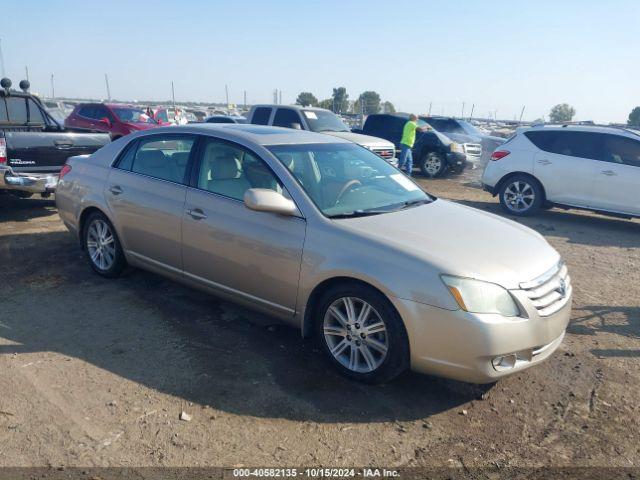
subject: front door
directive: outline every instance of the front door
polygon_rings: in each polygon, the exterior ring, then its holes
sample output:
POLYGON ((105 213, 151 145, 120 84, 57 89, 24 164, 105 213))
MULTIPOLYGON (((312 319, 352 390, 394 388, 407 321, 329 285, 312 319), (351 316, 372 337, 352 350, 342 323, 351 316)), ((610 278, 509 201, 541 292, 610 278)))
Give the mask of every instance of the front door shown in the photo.
POLYGON ((185 277, 219 292, 281 316, 291 316, 295 310, 301 260, 306 224, 303 218, 250 210, 243 203, 244 192, 250 188, 270 188, 285 194, 280 183, 267 165, 253 153, 236 144, 209 137, 202 140, 198 162, 191 185, 187 190, 183 221, 183 256, 185 277))
POLYGON ((597 202, 596 208, 621 213, 627 213, 633 215, 640 215, 640 141, 618 135, 604 134, 603 162, 598 162, 598 168, 596 172, 595 189, 594 196, 597 202))
POLYGON ((186 193, 187 164, 196 137, 187 135, 158 134, 145 137, 129 146, 110 173, 105 192, 105 196, 112 213, 116 228, 125 250, 130 257, 154 270, 161 270, 179 275, 182 269, 181 248, 181 238, 182 218, 186 193))

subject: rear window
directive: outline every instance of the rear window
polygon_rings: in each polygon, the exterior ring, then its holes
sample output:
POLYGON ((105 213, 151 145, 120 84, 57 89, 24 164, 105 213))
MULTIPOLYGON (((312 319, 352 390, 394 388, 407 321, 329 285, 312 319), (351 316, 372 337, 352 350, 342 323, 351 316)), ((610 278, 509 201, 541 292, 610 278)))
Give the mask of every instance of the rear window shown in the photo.
POLYGON ((544 151, 556 154, 598 160, 602 160, 602 134, 587 132, 563 131, 550 130, 546 131, 531 131, 523 133, 535 146, 544 151))
POLYGON ((8 119, 6 105, 5 101, 3 97, 0 97, 0 123, 3 122, 7 123, 8 119))
POLYGON ((260 125, 268 125, 269 120, 271 113, 271 108, 267 107, 258 107, 254 112, 252 119, 252 123, 260 125))
POLYGON ((609 162, 623 164, 631 166, 640 167, 640 142, 632 139, 614 135, 605 135, 604 160, 609 162))
POLYGON ((26 97, 6 97, 0 100, 0 122, 20 124, 44 124, 45 120, 40 110, 40 108, 33 99, 26 97))

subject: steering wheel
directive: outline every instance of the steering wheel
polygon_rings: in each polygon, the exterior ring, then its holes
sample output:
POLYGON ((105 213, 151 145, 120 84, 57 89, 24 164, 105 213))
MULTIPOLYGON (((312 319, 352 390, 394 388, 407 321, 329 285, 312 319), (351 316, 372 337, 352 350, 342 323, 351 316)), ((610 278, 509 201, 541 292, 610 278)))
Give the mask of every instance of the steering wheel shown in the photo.
POLYGON ((343 196, 349 191, 354 188, 361 186, 362 184, 359 180, 353 179, 344 184, 340 190, 336 198, 336 203, 338 203, 342 197, 343 196))

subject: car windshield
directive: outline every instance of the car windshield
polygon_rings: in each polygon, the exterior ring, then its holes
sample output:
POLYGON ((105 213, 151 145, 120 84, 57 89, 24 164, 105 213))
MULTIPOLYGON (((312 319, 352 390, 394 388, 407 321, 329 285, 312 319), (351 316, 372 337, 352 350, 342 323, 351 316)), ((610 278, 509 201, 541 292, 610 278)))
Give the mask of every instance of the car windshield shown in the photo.
POLYGON ((268 147, 271 151, 293 174, 304 189, 324 215, 331 218, 340 218, 382 214, 409 208, 430 202, 434 199, 426 194, 414 182, 383 159, 361 146, 347 143, 330 144, 282 145, 268 147))
POLYGON ((476 127, 470 123, 466 121, 459 121, 461 127, 464 131, 466 133, 469 135, 477 136, 481 136, 483 135, 481 131, 476 127))
POLYGON ((350 130, 348 126, 333 112, 321 110, 303 110, 303 114, 305 117, 311 131, 318 132, 328 132, 332 131, 337 132, 349 132, 350 130))
POLYGON ((149 123, 153 124, 157 123, 154 119, 147 115, 142 109, 128 108, 117 107, 112 109, 120 121, 134 123, 149 123))

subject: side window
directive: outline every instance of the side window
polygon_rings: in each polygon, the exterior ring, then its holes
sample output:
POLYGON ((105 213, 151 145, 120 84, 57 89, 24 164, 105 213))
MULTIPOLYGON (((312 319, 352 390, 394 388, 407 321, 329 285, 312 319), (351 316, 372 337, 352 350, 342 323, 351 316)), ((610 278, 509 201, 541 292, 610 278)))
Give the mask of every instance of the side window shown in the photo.
POLYGON ((640 167, 640 141, 614 135, 605 135, 604 148, 604 153, 603 157, 605 161, 633 166, 640 167))
POLYGON ((29 122, 31 123, 44 124, 45 122, 44 118, 41 112, 40 108, 32 99, 28 99, 29 117, 29 122))
POLYGON ((132 167, 133 161, 136 154, 138 142, 134 140, 127 145, 114 166, 120 169, 130 171, 132 167))
POLYGON ((277 126, 289 128, 296 128, 292 125, 296 124, 300 126, 298 127, 302 129, 302 125, 300 117, 297 111, 290 109, 282 108, 278 108, 274 117, 273 126, 277 126))
POLYGON ((4 122, 8 122, 8 117, 7 112, 6 105, 5 101, 3 97, 0 97, 0 123, 4 122))
POLYGON ((93 114, 95 119, 99 120, 104 118, 108 118, 111 121, 113 121, 113 117, 107 109, 103 106, 96 106, 94 111, 93 114))
POLYGON ((7 97, 6 100, 8 116, 10 122, 14 123, 23 124, 27 124, 27 114, 26 103, 25 98, 17 97, 7 97))
POLYGON ((90 106, 84 106, 79 109, 78 114, 78 115, 82 116, 86 118, 93 118, 93 113, 94 107, 90 106))
POLYGON ((538 148, 551 153, 575 157, 599 160, 602 158, 602 135, 597 133, 564 131, 533 131, 524 133, 538 148))
POLYGON ((254 112, 252 119, 252 123, 260 125, 268 125, 271 112, 271 108, 267 107, 258 107, 254 112))
POLYGON ((197 188, 242 201, 246 190, 253 188, 264 188, 283 193, 283 187, 267 165, 263 161, 241 147, 237 146, 208 137, 203 143, 197 188))
MULTIPOLYGON (((195 137, 170 135, 152 135, 140 140, 132 162, 131 171, 164 180, 185 184, 184 179, 189 156, 195 141, 195 137)), ((126 155, 121 160, 125 161, 126 155)))

